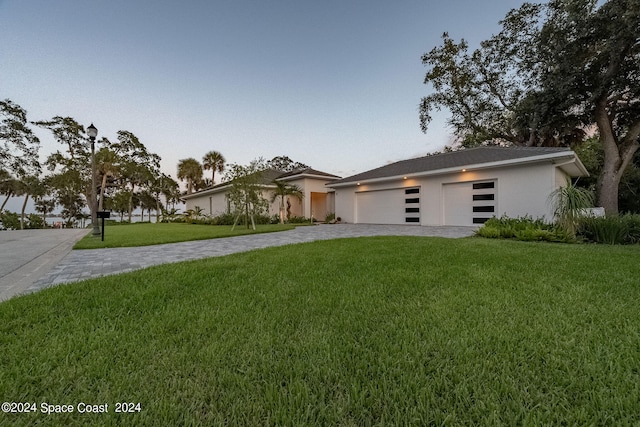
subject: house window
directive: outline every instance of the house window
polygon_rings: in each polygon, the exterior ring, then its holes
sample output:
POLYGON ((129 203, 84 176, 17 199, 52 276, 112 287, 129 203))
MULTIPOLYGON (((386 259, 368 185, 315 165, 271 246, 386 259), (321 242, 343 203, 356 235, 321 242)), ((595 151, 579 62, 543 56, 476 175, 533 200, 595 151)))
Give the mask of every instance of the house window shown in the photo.
POLYGON ((405 201, 405 203, 409 204, 413 204, 420 203, 420 198, 406 198, 405 201))
POLYGON ((420 190, 419 188, 408 188, 410 189, 405 189, 405 194, 419 194, 420 190))

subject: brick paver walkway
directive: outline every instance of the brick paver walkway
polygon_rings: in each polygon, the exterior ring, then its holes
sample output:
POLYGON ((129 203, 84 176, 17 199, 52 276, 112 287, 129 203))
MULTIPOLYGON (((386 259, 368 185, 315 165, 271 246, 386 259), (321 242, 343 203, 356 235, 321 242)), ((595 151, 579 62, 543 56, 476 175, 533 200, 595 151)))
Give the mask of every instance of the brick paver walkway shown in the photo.
POLYGON ((34 291, 58 284, 135 270, 155 265, 225 255, 268 247, 340 238, 391 235, 420 236, 432 236, 452 238, 466 237, 472 235, 475 227, 438 227, 390 225, 337 224, 299 227, 291 231, 260 234, 150 246, 139 248, 115 248, 72 251, 43 277, 37 280, 27 291, 34 291))

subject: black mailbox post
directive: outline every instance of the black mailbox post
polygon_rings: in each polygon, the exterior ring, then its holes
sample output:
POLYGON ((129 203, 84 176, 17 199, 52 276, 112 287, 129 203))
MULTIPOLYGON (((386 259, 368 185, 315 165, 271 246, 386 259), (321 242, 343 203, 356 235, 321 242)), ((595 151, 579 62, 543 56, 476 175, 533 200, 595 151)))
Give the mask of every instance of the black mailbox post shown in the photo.
POLYGON ((101 218, 101 240, 104 241, 104 222, 105 218, 110 218, 110 211, 99 211, 95 214, 97 214, 97 218, 101 218))

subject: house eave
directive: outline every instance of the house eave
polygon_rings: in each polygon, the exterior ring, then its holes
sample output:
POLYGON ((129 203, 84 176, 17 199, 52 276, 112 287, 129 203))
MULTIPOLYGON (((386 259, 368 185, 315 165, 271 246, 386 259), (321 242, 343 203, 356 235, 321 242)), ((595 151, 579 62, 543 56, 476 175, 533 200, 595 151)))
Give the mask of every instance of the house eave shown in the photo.
POLYGON ((463 171, 473 171, 503 167, 546 162, 557 163, 564 158, 565 162, 561 165, 565 165, 564 170, 574 176, 588 176, 588 172, 573 151, 563 151, 561 152, 521 158, 474 164, 465 165, 440 169, 389 176, 377 178, 358 180, 357 179, 339 183, 327 183, 326 185, 333 188, 346 187, 365 183, 370 184, 401 180, 408 178, 414 178, 443 175, 462 172, 463 171), (575 162, 576 168, 580 174, 574 174, 570 173, 571 169, 565 166, 575 162))
POLYGON ((324 180, 324 181, 329 180, 334 180, 339 177, 333 177, 320 175, 310 174, 297 174, 299 175, 294 175, 275 179, 278 181, 290 181, 307 178, 311 179, 324 180))

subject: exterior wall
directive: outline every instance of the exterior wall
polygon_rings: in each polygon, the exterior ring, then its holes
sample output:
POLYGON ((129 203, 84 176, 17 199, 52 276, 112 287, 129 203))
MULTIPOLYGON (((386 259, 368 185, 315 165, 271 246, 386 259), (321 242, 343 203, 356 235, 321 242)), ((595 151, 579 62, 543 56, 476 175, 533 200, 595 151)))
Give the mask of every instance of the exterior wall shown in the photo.
POLYGON ((304 197, 300 205, 296 199, 290 198, 292 206, 292 215, 294 215, 294 209, 293 206, 300 206, 300 212, 295 215, 308 217, 313 216, 317 220, 324 221, 326 214, 334 212, 335 204, 333 197, 328 195, 329 190, 325 185, 328 181, 323 179, 305 178, 287 181, 291 185, 296 185, 303 189, 304 197))
MULTIPOLYGON (((336 188, 336 215, 346 222, 357 222, 356 192, 420 187, 420 220, 422 225, 445 225, 444 210, 444 184, 495 180, 496 207, 495 216, 519 217, 528 215, 534 218, 543 217, 551 221, 552 212, 547 199, 552 191, 564 182, 566 175, 550 163, 543 163, 455 173, 451 174, 397 180, 378 183, 336 188)), ((389 216, 387 219, 390 223, 397 220, 389 216)))
MULTIPOLYGON (((225 192, 219 192, 212 194, 204 194, 200 196, 191 198, 185 201, 185 210, 193 209, 197 206, 203 209, 206 215, 216 216, 228 212, 228 206, 225 192)), ((269 205, 269 216, 277 215, 279 212, 279 201, 278 199, 269 205)), ((262 197, 269 201, 272 195, 272 191, 268 190, 264 190, 262 193, 262 197)))
MULTIPOLYGON (((285 210, 287 198, 290 203, 290 212, 291 216, 303 216, 308 218, 313 215, 317 220, 323 221, 328 213, 335 212, 335 200, 333 192, 324 185, 329 181, 325 179, 303 177, 299 179, 287 181, 288 184, 299 186, 303 190, 304 198, 300 201, 293 197, 289 197, 285 198, 285 210)), ((205 214, 215 216, 227 212, 228 208, 226 197, 226 193, 220 189, 213 193, 202 192, 205 194, 196 195, 185 200, 186 210, 193 209, 197 206, 203 209, 205 214)), ((279 215, 280 200, 278 197, 269 207, 269 216, 279 215)), ((267 189, 262 192, 263 199, 270 200, 273 194, 272 189, 267 189)))

